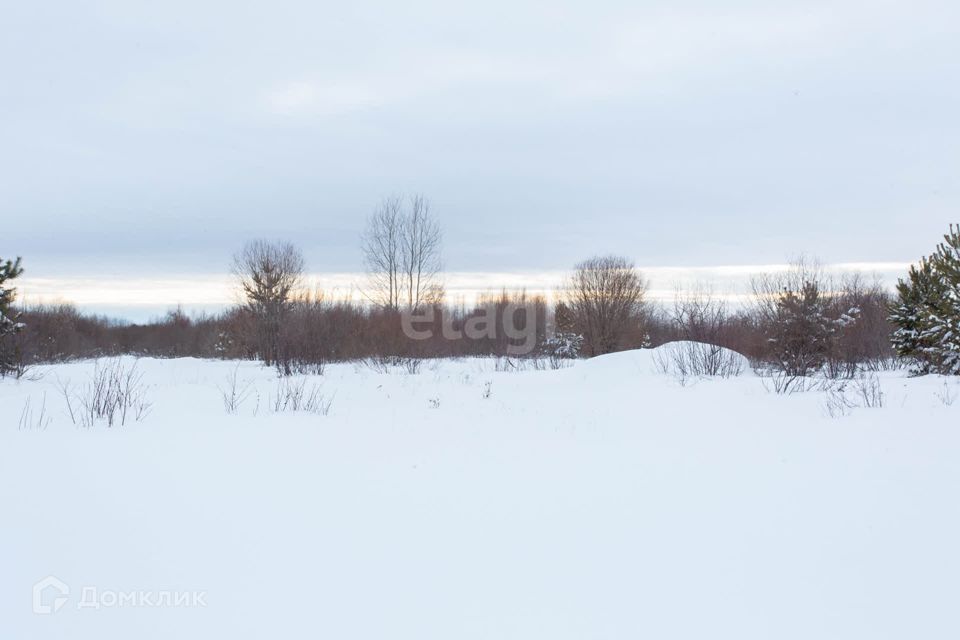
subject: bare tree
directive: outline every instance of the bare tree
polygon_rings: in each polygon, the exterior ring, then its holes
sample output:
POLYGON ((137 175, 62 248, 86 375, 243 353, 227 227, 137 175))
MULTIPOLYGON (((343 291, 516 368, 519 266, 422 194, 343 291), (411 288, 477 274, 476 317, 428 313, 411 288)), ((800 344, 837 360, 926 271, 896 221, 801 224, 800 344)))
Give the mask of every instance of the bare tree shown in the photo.
POLYGON ((726 327, 728 315, 727 306, 723 300, 715 296, 710 287, 697 283, 693 288, 683 292, 678 286, 675 293, 672 318, 681 340, 698 342, 724 346, 724 331, 726 327))
POLYGON ((301 285, 304 267, 304 259, 298 248, 287 242, 271 243, 259 240, 247 244, 234 258, 232 271, 245 298, 248 309, 256 320, 258 350, 265 363, 271 365, 278 362, 281 328, 284 317, 290 306, 292 294, 301 285))
POLYGON ((407 290, 406 303, 409 309, 418 309, 423 305, 439 302, 442 297, 442 288, 439 281, 441 267, 441 233, 438 223, 431 215, 428 201, 421 195, 410 197, 410 206, 403 228, 403 261, 407 290))
POLYGON ((670 373, 682 380, 692 376, 714 376, 727 377, 739 375, 743 369, 745 357, 725 347, 729 344, 727 335, 728 319, 727 306, 721 299, 717 298, 709 288, 702 285, 696 285, 691 290, 684 292, 677 288, 674 301, 672 320, 680 342, 670 345, 655 357, 656 366, 664 373, 670 373))
POLYGON ((442 301, 443 287, 440 279, 442 266, 441 255, 442 235, 439 225, 430 212, 429 202, 420 194, 405 200, 399 197, 393 197, 383 200, 369 220, 367 229, 362 237, 362 249, 369 278, 365 294, 374 304, 389 310, 414 310, 442 301))
POLYGON ((401 198, 394 197, 383 200, 369 219, 367 228, 362 237, 362 249, 369 280, 365 294, 374 304, 387 309, 399 309, 401 297, 402 259, 403 204, 401 198))
POLYGON ((612 352, 622 347, 625 336, 637 325, 642 324, 642 311, 647 285, 633 263, 625 258, 616 256, 593 257, 577 265, 568 285, 566 293, 567 303, 585 340, 585 349, 590 357, 612 352))

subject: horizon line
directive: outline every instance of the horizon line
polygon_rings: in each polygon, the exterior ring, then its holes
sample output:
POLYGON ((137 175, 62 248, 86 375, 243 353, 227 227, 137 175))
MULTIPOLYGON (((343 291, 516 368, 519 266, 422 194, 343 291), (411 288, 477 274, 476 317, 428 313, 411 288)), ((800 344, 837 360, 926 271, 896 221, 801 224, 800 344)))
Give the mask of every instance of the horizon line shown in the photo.
MULTIPOLYGON (((173 277, 126 276, 103 278, 46 276, 34 277, 25 274, 17 284, 18 300, 21 305, 70 304, 84 310, 122 312, 126 316, 146 317, 145 313, 161 314, 176 308, 206 311, 226 308, 239 302, 231 275, 224 273, 198 273, 173 277)), ((672 299, 679 288, 707 286, 720 298, 735 300, 749 293, 745 290, 751 276, 788 269, 788 263, 704 266, 642 266, 637 268, 648 283, 648 299, 661 301, 672 299)), ((448 303, 468 304, 481 296, 503 290, 552 297, 572 270, 530 270, 503 271, 450 271, 443 274, 448 303)), ((331 294, 334 299, 362 300, 361 289, 366 276, 364 272, 312 272, 304 274, 305 288, 331 294)), ((900 275, 905 273, 911 263, 891 262, 847 262, 821 265, 827 273, 860 272, 878 279, 886 286, 892 287, 900 275)))

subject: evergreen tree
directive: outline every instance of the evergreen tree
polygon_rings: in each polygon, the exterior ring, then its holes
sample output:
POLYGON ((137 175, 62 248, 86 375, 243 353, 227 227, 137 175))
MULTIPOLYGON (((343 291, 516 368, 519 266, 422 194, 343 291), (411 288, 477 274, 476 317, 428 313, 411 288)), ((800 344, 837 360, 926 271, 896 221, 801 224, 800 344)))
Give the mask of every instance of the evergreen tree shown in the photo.
POLYGON ((789 376, 805 376, 821 368, 830 350, 830 340, 835 328, 827 313, 827 297, 820 291, 820 287, 814 282, 806 281, 797 290, 785 289, 778 297, 769 339, 774 349, 774 355, 780 368, 789 376))
POLYGON ((928 334, 937 346, 941 373, 960 375, 960 226, 955 227, 951 225, 949 233, 944 235, 944 241, 939 245, 933 258, 937 277, 937 290, 938 296, 929 318, 928 334))
POLYGON ((16 370, 16 364, 15 351, 10 344, 10 337, 24 327, 10 309, 15 297, 15 290, 6 283, 16 278, 22 273, 21 261, 18 257, 15 261, 0 259, 0 377, 16 370))
POLYGON ((912 359, 915 364, 915 372, 921 374, 931 373, 960 374, 960 227, 951 226, 950 231, 932 256, 921 259, 919 265, 911 266, 906 280, 901 279, 897 286, 898 297, 891 309, 890 320, 896 327, 892 338, 894 347, 899 356, 912 359))
POLYGON ((546 340, 544 344, 545 352, 551 357, 561 359, 572 359, 579 358, 582 350, 583 339, 582 335, 570 332, 560 332, 553 335, 546 340))
POLYGON ((914 360, 916 373, 926 374, 937 370, 935 343, 929 332, 930 326, 929 322, 931 302, 939 297, 937 291, 938 281, 932 261, 925 257, 918 264, 911 266, 906 280, 900 279, 897 285, 897 299, 892 305, 890 321, 897 327, 892 336, 892 342, 897 355, 914 360))

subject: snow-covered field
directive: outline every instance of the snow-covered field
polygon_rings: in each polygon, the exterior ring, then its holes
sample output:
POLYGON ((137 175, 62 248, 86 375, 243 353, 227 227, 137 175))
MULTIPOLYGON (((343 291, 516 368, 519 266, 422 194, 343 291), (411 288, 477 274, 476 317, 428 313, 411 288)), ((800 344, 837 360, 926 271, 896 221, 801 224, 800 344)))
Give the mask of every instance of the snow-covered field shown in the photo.
POLYGON ((139 360, 152 409, 144 420, 118 428, 73 426, 59 387, 68 380, 78 389, 95 369, 91 362, 39 368, 37 381, 0 381, 0 639, 282 638, 541 639, 578 638, 923 639, 960 637, 960 402, 958 381, 882 373, 883 408, 851 406, 831 416, 823 390, 777 396, 751 373, 730 380, 698 380, 685 385, 655 371, 652 351, 638 351, 597 358, 563 370, 497 372, 493 360, 427 362, 419 373, 380 373, 356 364, 335 365, 305 382, 305 396, 318 384, 329 412, 274 412, 277 377, 255 363, 139 360), (221 392, 233 375, 249 393, 234 415, 226 412, 221 392), (45 396, 49 426, 38 430, 45 396), (34 418, 21 425, 28 398, 34 418))

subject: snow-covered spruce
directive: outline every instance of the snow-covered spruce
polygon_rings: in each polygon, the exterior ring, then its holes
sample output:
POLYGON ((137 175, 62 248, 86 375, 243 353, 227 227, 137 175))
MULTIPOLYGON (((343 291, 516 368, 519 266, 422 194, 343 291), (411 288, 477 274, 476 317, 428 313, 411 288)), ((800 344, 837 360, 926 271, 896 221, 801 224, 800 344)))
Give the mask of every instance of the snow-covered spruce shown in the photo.
POLYGON ((898 297, 891 310, 890 320, 896 327, 892 340, 898 355, 913 360, 915 372, 920 374, 933 373, 960 375, 960 226, 952 227, 933 255, 922 258, 918 265, 911 266, 906 279, 900 280, 897 286, 898 297))
POLYGON ((7 284, 18 277, 22 273, 21 258, 14 260, 0 260, 0 377, 14 371, 16 367, 14 351, 9 343, 11 336, 21 330, 24 326, 12 312, 11 307, 14 301, 16 290, 7 284))

